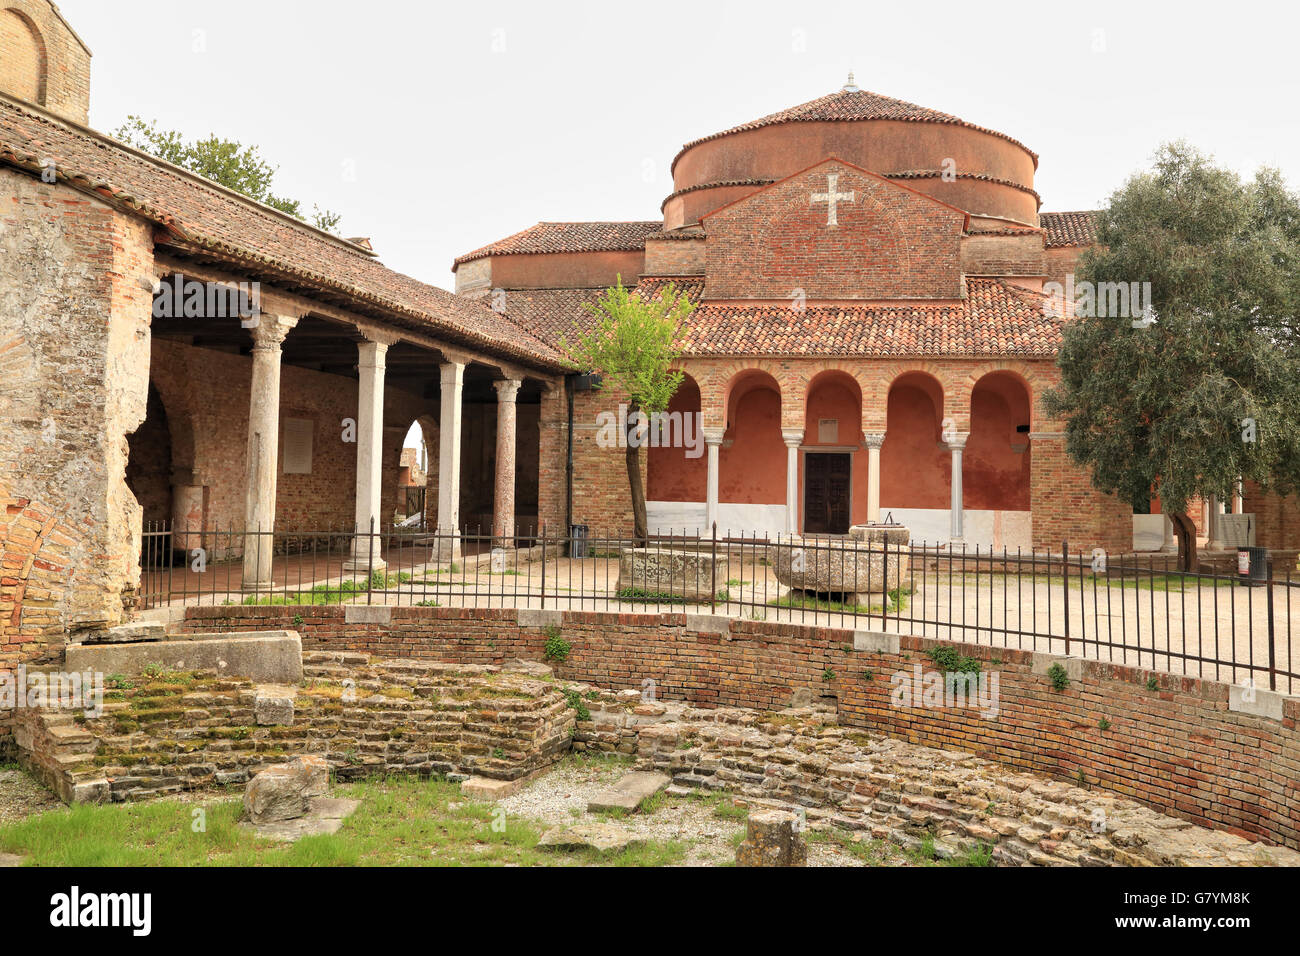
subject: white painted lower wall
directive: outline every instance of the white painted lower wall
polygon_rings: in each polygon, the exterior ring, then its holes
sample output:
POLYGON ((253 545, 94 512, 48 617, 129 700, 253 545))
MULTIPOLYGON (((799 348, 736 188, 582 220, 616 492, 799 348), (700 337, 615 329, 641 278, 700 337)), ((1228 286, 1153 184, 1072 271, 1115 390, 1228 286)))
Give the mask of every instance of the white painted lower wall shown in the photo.
MULTIPOLYGON (((966 510, 964 514, 964 540, 968 549, 1022 551, 1032 551, 1032 513, 1024 511, 966 510)), ((721 502, 719 506, 718 523, 719 536, 765 536, 772 540, 785 536, 786 509, 785 505, 763 505, 721 502)), ((648 526, 651 534, 696 533, 707 536, 705 503, 647 501, 648 526)), ((881 507, 882 517, 887 513, 892 514, 894 521, 909 528, 913 543, 948 544, 950 537, 950 512, 946 509, 914 509, 881 507)))
MULTIPOLYGON (((748 536, 766 537, 775 540, 778 535, 784 535, 787 509, 785 505, 768 505, 720 502, 718 508, 718 536, 748 536)), ((647 501, 647 522, 650 534, 697 533, 707 537, 709 533, 706 522, 706 507, 705 503, 647 501)))
MULTIPOLYGON (((968 550, 974 549, 1015 552, 1018 548, 1025 552, 1032 552, 1032 524, 1031 511, 1003 511, 966 509, 963 513, 963 540, 968 550)), ((894 522, 910 529, 912 542, 916 544, 948 544, 951 536, 951 512, 947 509, 920 509, 891 507, 881 504, 882 519, 891 514, 894 522)))

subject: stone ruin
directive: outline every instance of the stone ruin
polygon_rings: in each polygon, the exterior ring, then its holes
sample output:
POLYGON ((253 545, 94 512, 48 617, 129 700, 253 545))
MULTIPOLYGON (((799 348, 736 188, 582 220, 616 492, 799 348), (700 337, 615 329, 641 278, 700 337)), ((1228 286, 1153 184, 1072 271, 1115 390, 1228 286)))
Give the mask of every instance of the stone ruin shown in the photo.
POLYGON ((172 794, 214 785, 246 784, 259 770, 295 757, 313 754, 326 762, 336 779, 346 781, 380 773, 519 781, 549 766, 570 748, 575 715, 565 694, 544 665, 484 666, 403 660, 378 662, 357 653, 309 653, 302 658, 303 679, 297 683, 261 683, 208 669, 176 670, 155 666, 138 675, 113 677, 100 716, 88 717, 76 711, 25 708, 18 712, 15 729, 20 761, 68 803, 118 801, 172 794))
POLYGON ((846 604, 888 606, 891 600, 888 592, 898 590, 907 579, 910 567, 910 531, 903 526, 857 525, 850 528, 848 539, 795 537, 789 540, 790 546, 777 549, 774 573, 780 583, 791 589, 792 597, 802 593, 810 596, 835 599, 846 604))
POLYGON ((617 587, 621 595, 633 591, 650 595, 669 595, 689 601, 706 602, 712 600, 728 579, 729 558, 725 546, 717 551, 684 547, 660 547, 656 548, 626 548, 621 551, 617 587))

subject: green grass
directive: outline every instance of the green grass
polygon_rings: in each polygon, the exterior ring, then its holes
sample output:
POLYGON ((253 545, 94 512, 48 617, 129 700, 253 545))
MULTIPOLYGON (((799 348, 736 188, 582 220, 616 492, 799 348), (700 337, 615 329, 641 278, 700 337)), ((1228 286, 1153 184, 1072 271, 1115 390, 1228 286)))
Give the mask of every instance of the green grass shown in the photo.
MULTIPOLYGON (((770 600, 767 606, 791 609, 803 609, 834 612, 879 615, 884 609, 879 605, 867 605, 824 599, 808 593, 792 593, 770 600)), ((889 613, 897 613, 906 610, 912 590, 907 588, 899 588, 888 592, 893 604, 888 608, 889 613)))
POLYGON ((350 598, 371 590, 385 590, 410 581, 412 576, 407 572, 394 573, 375 571, 367 579, 342 581, 336 584, 318 584, 308 590, 286 591, 263 596, 251 595, 243 600, 244 605, 278 606, 307 604, 312 605, 339 604, 350 598))
MULTIPOLYGON (((669 592, 659 592, 633 587, 628 587, 616 590, 616 595, 619 599, 634 602, 674 604, 700 604, 709 603, 710 599, 706 597, 686 599, 683 595, 669 592)), ((716 595, 716 600, 723 601, 729 601, 729 597, 725 591, 716 595)))
POLYGON ((872 606, 822 599, 807 595, 796 595, 792 594, 770 600, 767 606, 780 608, 801 609, 863 614, 868 613, 879 614, 882 610, 880 606, 872 606))
POLYGON ((616 854, 602 855, 590 851, 556 852, 536 847, 545 825, 510 815, 494 830, 495 805, 464 800, 457 785, 436 779, 390 778, 337 786, 331 796, 361 799, 361 806, 337 834, 305 837, 291 845, 264 840, 235 825, 243 810, 239 799, 220 799, 206 805, 206 832, 194 833, 191 828, 195 804, 172 800, 130 804, 84 805, 58 809, 0 828, 0 849, 28 857, 28 863, 44 866, 324 866, 555 865, 665 866, 680 862, 687 848, 677 841, 652 841, 616 854))

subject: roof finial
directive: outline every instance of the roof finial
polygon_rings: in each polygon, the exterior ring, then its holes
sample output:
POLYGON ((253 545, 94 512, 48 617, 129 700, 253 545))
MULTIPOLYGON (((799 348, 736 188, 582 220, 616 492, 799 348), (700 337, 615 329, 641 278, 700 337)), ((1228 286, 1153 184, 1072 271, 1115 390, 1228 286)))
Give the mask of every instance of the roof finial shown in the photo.
POLYGON ((861 89, 855 84, 853 71, 850 71, 848 75, 847 83, 842 89, 843 92, 857 92, 861 89))

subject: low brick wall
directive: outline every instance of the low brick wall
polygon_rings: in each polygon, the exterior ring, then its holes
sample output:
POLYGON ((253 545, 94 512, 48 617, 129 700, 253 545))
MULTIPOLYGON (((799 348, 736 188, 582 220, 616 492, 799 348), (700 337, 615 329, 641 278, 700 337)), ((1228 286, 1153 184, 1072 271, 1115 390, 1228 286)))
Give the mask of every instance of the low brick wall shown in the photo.
POLYGON ((834 698, 842 725, 869 728, 916 743, 969 751, 1016 768, 1109 790, 1196 823, 1300 849, 1300 699, 1257 693, 1275 707, 1277 719, 1231 710, 1229 684, 1098 662, 1067 660, 1071 684, 1059 691, 1043 672, 1048 662, 1029 652, 963 644, 952 646, 1000 677, 999 712, 990 719, 971 709, 895 707, 891 702, 894 673, 936 669, 927 652, 947 642, 834 629, 680 614, 638 615, 486 609, 220 606, 189 609, 183 626, 190 632, 284 627, 301 633, 304 648, 470 663, 499 663, 516 658, 541 661, 550 628, 571 645, 568 659, 554 666, 559 677, 614 688, 639 688, 653 680, 657 695, 705 706, 737 706, 771 711, 808 698, 834 698), (1159 689, 1146 689, 1153 676, 1159 689))

